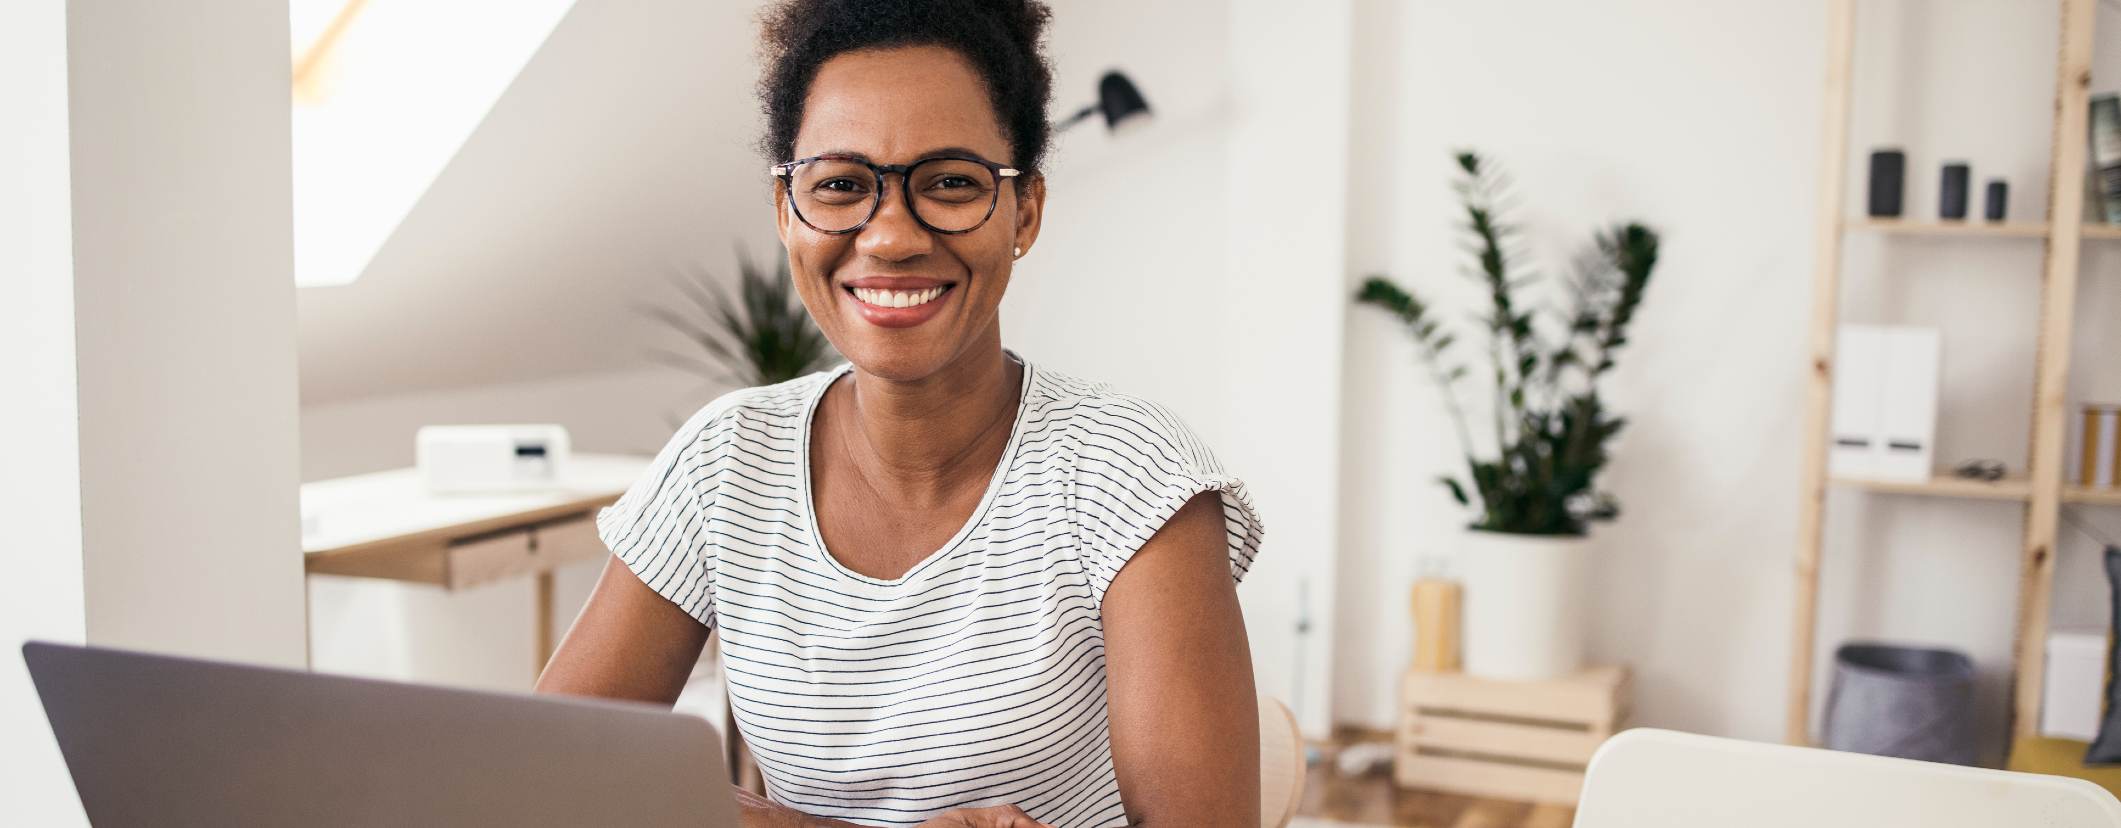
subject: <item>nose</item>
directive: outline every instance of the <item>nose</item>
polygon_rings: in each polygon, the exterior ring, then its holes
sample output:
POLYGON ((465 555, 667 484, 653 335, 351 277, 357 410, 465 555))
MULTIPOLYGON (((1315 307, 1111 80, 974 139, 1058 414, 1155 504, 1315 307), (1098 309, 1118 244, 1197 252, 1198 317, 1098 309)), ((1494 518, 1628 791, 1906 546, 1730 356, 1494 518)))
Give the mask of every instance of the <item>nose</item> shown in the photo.
MULTIPOLYGON (((894 176, 887 174, 879 181, 881 203, 876 214, 856 235, 856 248, 859 253, 887 261, 904 261, 931 252, 934 242, 933 235, 915 219, 908 207, 903 191, 894 192, 891 185, 894 176)), ((898 182, 900 187, 906 186, 902 174, 898 182)))

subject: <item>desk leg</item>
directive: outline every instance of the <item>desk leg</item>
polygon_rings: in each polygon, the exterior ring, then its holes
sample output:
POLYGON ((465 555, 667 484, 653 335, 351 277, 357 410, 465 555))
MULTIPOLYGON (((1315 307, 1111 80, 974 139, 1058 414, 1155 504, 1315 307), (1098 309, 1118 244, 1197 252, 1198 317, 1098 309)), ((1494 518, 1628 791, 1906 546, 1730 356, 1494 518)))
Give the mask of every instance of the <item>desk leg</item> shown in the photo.
POLYGON ((555 576, 553 570, 547 569, 537 573, 535 580, 536 644, 534 677, 541 676, 554 650, 554 606, 555 576))
POLYGON ((314 671, 314 649, 313 600, 310 583, 309 576, 305 573, 302 579, 303 587, 304 633, 303 639, 305 660, 304 669, 308 671, 314 671))

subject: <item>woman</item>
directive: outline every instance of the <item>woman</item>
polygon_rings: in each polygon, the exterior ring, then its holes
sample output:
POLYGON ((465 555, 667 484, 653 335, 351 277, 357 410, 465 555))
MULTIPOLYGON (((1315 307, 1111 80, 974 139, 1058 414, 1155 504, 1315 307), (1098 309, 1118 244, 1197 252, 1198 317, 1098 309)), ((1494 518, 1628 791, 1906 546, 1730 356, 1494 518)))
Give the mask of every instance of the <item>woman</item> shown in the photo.
POLYGON ((998 313, 1015 261, 1034 247, 1046 192, 1038 166, 1048 144, 1049 68, 1039 46, 1048 9, 1029 0, 785 0, 765 14, 766 67, 761 85, 779 231, 802 302, 849 364, 775 386, 736 391, 711 402, 679 429, 643 478, 597 520, 614 556, 537 686, 542 691, 672 703, 711 631, 718 629, 737 728, 756 756, 771 799, 741 796, 744 826, 1257 826, 1258 738, 1251 667, 1234 585, 1257 552, 1261 525, 1242 488, 1182 423, 1163 407, 1036 366, 1002 345, 998 313))

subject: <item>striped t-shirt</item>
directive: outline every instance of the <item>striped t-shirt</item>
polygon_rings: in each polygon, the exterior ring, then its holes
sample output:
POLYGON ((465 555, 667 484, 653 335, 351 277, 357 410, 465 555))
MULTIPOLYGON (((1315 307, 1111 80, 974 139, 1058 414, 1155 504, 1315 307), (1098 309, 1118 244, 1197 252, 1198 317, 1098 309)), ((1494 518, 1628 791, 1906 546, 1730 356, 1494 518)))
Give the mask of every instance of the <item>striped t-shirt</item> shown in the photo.
POLYGON ((1120 568, 1193 494, 1220 491, 1233 579, 1241 579, 1258 550, 1262 525, 1241 481, 1228 475, 1189 428, 1162 406, 1035 366, 1005 348, 1023 367, 1020 405, 998 469, 970 519, 951 540, 896 580, 854 573, 825 551, 810 504, 809 424, 822 393, 850 364, 779 384, 725 394, 689 418, 626 494, 596 518, 602 539, 646 584, 721 635, 724 671, 738 728, 757 760, 771 798, 805 813, 871 825, 910 825, 950 808, 1014 803, 1038 820, 1064 828, 1119 826, 1126 821, 1110 751, 1100 601, 1120 568))

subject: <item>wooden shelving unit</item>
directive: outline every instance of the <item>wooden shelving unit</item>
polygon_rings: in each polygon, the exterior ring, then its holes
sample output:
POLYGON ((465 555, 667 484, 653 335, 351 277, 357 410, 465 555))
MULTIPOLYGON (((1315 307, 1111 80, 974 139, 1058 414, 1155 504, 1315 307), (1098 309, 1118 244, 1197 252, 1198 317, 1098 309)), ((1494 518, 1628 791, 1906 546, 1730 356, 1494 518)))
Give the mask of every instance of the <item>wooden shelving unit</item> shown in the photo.
POLYGON ((1809 744, 1816 644, 1816 616, 1827 487, 1848 486, 1881 493, 2023 502, 2024 515, 2014 637, 2011 711, 2012 751, 2036 735, 2044 669, 2044 654, 2060 509, 2064 503, 2121 504, 2121 490, 2066 486, 2064 480, 2065 397, 2080 249, 2085 240, 2121 240, 2121 226, 2081 223, 2088 138, 2088 112, 2095 0, 2059 0, 2061 25, 2054 100, 2047 215, 2062 221, 1932 222, 1851 217, 1845 212, 1856 0, 1829 0, 1826 94, 1809 354, 1812 368, 1808 393, 1798 543, 1794 560, 1795 592, 1786 738, 1792 744, 1809 744), (2027 467, 2023 476, 1991 482, 1956 478, 1945 472, 1916 483, 1832 479, 1826 470, 1843 238, 1850 232, 1958 239, 1970 244, 1984 239, 2041 241, 2045 246, 2027 467))

